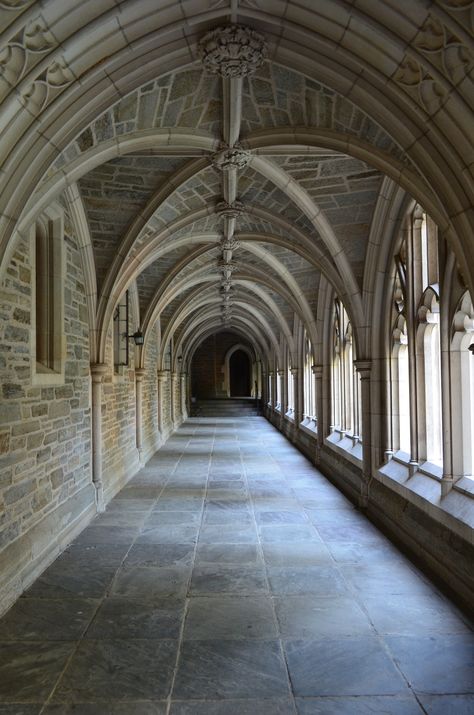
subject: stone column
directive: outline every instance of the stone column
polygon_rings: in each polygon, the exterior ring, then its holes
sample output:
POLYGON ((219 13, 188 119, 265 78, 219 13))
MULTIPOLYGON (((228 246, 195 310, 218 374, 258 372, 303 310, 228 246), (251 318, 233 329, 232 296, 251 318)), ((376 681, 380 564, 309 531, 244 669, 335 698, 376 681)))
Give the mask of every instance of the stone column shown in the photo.
POLYGON ((140 462, 142 461, 143 443, 143 380, 145 373, 145 368, 135 368, 136 394, 136 444, 139 455, 140 462))
POLYGON ((108 370, 108 366, 102 363, 96 363, 90 365, 92 386, 92 477, 96 492, 96 501, 97 511, 101 512, 105 510, 104 493, 102 474, 102 387, 103 379, 108 370))
POLYGON ((280 382, 280 418, 279 422, 280 426, 280 429, 283 429, 285 413, 286 409, 286 393, 285 374, 285 370, 278 369, 277 373, 278 379, 280 382))
POLYGON ((181 372, 180 379, 181 379, 180 386, 181 410, 181 416, 183 421, 188 417, 187 408, 187 372, 181 372))
POLYGON ((324 426, 323 411, 323 365, 319 364, 320 365, 313 365, 312 368, 316 404, 317 434, 315 460, 316 465, 320 463, 320 457, 323 444, 324 431, 323 424, 324 426))
POLYGON ((164 370, 160 370, 157 372, 158 384, 158 426, 160 434, 161 440, 163 440, 164 425, 163 408, 163 386, 166 380, 168 375, 168 371, 164 370))
POLYGON ((171 375, 171 421, 173 428, 177 428, 179 423, 178 418, 178 406, 176 403, 176 387, 178 382, 179 376, 177 372, 172 372, 171 375))
MULTIPOLYGON (((422 392, 422 383, 418 380, 419 364, 419 357, 417 353, 417 329, 416 320, 407 320, 409 375, 410 405, 410 450, 409 475, 412 476, 418 469, 420 461, 420 449, 422 458, 426 452, 424 434, 424 429, 419 430, 424 420, 423 414, 424 408, 424 396, 422 392)), ((406 231, 407 259, 407 268, 409 272, 406 283, 407 287, 407 297, 408 311, 416 317, 420 295, 422 264, 420 252, 422 223, 422 211, 418 206, 412 228, 406 231)))
POLYGON ((291 368, 291 372, 293 383, 293 398, 294 396, 293 414, 294 424, 293 429, 292 440, 296 442, 297 435, 299 430, 299 426, 302 420, 302 401, 300 392, 301 384, 301 380, 300 378, 301 372, 298 367, 291 368))
POLYGON ((368 505, 370 482, 372 478, 372 455, 371 432, 371 371, 372 363, 368 360, 356 360, 354 363, 356 369, 360 376, 361 401, 362 415, 362 432, 363 436, 362 443, 363 470, 360 499, 360 506, 365 507, 368 505))

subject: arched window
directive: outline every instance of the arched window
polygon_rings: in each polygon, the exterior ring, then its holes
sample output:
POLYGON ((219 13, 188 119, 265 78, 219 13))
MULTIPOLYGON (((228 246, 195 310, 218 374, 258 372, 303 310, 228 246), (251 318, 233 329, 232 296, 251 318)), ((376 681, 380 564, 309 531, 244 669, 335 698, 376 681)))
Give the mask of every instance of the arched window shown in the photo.
POLYGON ((361 434, 360 416, 361 412, 359 382, 359 377, 355 373, 354 363, 355 357, 353 345, 353 338, 352 327, 345 309, 340 300, 336 299, 334 303, 333 316, 333 337, 332 346, 331 379, 332 420, 331 431, 339 432, 343 436, 348 435, 359 441, 361 434))
POLYGON ((311 343, 304 330, 304 380, 303 384, 304 396, 304 420, 309 421, 315 421, 316 410, 315 409, 315 396, 313 370, 313 353, 311 343))
POLYGON ((406 220, 404 228, 405 236, 395 261, 396 265, 392 310, 390 378, 392 441, 389 451, 393 451, 400 459, 409 461, 413 472, 421 466, 433 476, 441 476, 440 468, 443 464, 442 397, 440 330, 439 268, 437 227, 418 204, 406 220))
POLYGON ((291 360, 291 356, 288 349, 287 356, 287 362, 286 360, 287 368, 286 372, 287 390, 287 406, 286 415, 293 419, 294 413, 295 402, 294 387, 294 382, 293 378, 291 360))

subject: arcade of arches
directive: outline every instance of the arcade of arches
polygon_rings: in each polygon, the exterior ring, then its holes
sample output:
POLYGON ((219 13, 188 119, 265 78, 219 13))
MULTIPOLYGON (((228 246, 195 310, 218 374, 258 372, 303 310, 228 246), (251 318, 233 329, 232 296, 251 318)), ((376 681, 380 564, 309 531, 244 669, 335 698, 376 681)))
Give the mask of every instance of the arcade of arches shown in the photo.
POLYGON ((179 0, 0 0, 0 313, 0 604, 5 611, 150 459, 190 415, 198 399, 246 396, 259 400, 264 417, 361 510, 467 607, 474 601, 474 155, 473 137, 474 7, 472 0, 179 0))

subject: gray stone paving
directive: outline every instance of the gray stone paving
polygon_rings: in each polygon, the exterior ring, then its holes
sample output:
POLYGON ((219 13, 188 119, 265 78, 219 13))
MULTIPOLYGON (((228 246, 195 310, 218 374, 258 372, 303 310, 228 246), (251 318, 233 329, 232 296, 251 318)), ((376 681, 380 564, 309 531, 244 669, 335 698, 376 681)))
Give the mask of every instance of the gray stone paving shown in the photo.
POLYGON ((108 506, 0 621, 0 715, 329 715, 474 713, 474 638, 470 624, 344 497, 262 417, 243 418, 197 418, 188 420, 108 506))

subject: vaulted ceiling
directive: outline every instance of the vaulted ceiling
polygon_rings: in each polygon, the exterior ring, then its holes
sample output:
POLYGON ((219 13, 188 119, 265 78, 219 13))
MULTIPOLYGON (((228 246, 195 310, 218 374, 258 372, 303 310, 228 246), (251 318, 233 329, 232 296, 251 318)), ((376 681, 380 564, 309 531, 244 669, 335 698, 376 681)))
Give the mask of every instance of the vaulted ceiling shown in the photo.
MULTIPOLYGON (((436 104, 435 79, 441 87, 457 84, 460 91, 473 65, 468 50, 469 3, 449 1, 434 3, 415 1, 402 11, 398 3, 336 2, 294 2, 255 0, 185 0, 179 3, 117 2, 82 2, 59 15, 56 0, 43 4, 0 0, 1 16, 10 20, 10 53, 21 42, 27 63, 23 75, 45 58, 64 33, 64 57, 75 42, 75 60, 44 69, 44 85, 49 93, 70 86, 76 93, 62 115, 63 127, 57 129, 57 155, 42 163, 42 177, 24 201, 26 220, 62 190, 79 230, 87 261, 99 361, 113 309, 126 287, 137 291, 138 322, 147 335, 158 320, 161 334, 180 343, 182 349, 212 328, 230 327, 257 340, 261 351, 291 335, 296 315, 316 343, 316 325, 320 285, 331 285, 345 301, 355 323, 364 324, 363 301, 373 276, 374 252, 380 237, 380 217, 389 196, 399 185, 423 202, 447 232, 452 230, 450 210, 433 175, 429 176, 430 159, 419 154, 414 122, 434 126, 443 104, 436 104), (117 91, 112 97, 108 83, 88 84, 88 74, 102 67, 117 91), (93 36, 83 39, 83 94, 77 90, 82 78, 78 35, 89 27, 93 36), (425 78, 423 61, 431 63, 432 83, 425 78), (404 101, 410 106, 404 128, 402 115, 404 101), (96 64, 85 67, 87 54, 94 54, 96 64), (387 77, 387 100, 382 93, 384 72, 387 77), (81 108, 75 124, 73 100, 81 108), (121 55, 123 35, 127 38, 127 52, 121 55), (393 86, 400 95, 397 106, 393 86)), ((50 101, 37 82, 24 98, 26 111, 46 116, 50 101)), ((12 59, 3 55, 3 83, 16 84, 7 71, 12 59)), ((463 133, 464 114, 458 113, 458 135, 463 133)), ((45 118, 45 133, 53 136, 45 118)))

